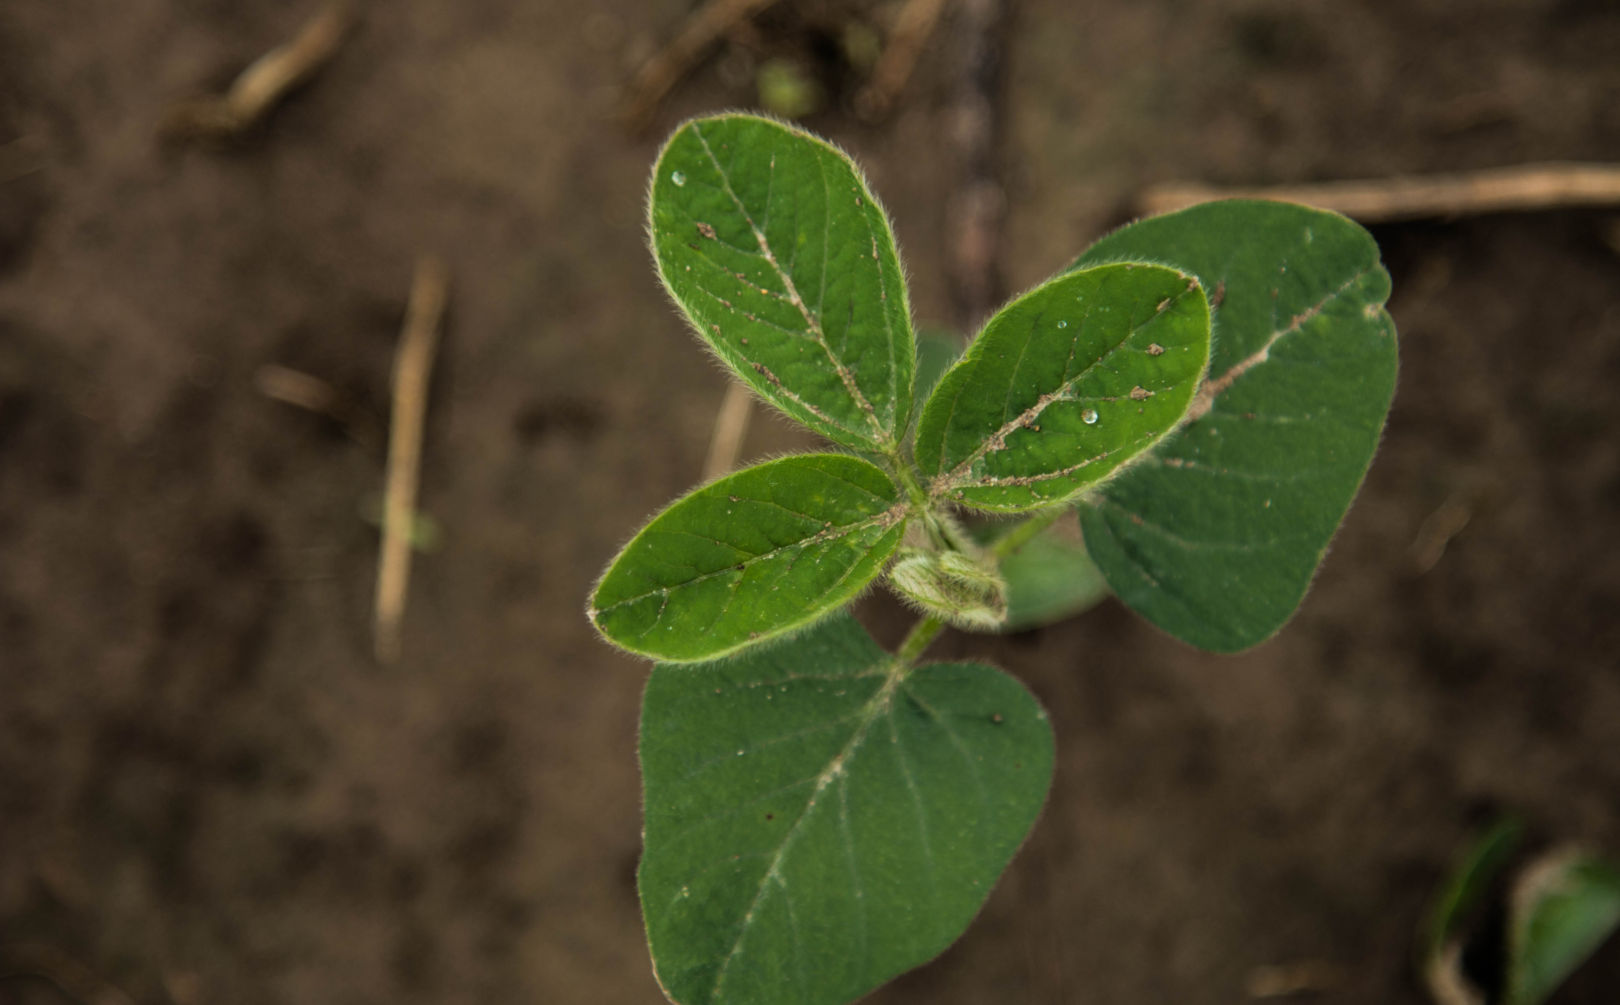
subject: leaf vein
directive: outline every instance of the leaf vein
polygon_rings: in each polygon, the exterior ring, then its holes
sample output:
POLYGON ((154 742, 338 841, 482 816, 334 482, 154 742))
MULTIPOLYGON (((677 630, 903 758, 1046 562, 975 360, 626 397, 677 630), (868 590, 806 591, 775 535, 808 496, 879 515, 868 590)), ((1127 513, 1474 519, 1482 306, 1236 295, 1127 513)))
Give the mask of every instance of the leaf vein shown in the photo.
POLYGON ((728 563, 726 567, 663 586, 656 587, 596 609, 594 613, 599 616, 655 595, 667 595, 676 590, 686 588, 719 576, 736 573, 739 565, 745 568, 794 550, 807 548, 820 544, 836 542, 855 535, 872 527, 887 529, 904 517, 907 504, 899 504, 889 510, 854 524, 836 526, 805 539, 758 553, 737 563, 728 563))
MULTIPOLYGON (((765 235, 731 185, 726 171, 720 164, 698 124, 693 124, 693 133, 702 146, 705 153, 720 175, 725 191, 752 231, 763 256, 779 277, 788 296, 804 318, 809 329, 827 356, 856 406, 866 415, 876 433, 874 442, 886 446, 891 438, 878 419, 875 410, 855 381, 852 374, 828 342, 817 315, 813 315, 798 292, 791 276, 786 273, 776 258, 765 235)), ((825 211, 830 229, 830 204, 825 211)), ((825 264, 823 270, 823 289, 825 286, 825 264)), ((848 432, 854 432, 846 427, 838 426, 848 432)), ((823 182, 825 187, 825 172, 823 167, 823 182)))
POLYGON ((859 884, 859 875, 848 825, 846 763, 859 751, 876 719, 886 710, 901 679, 899 673, 890 673, 884 685, 863 708, 858 716, 860 722, 849 742, 816 778, 814 790, 809 797, 804 808, 784 836, 765 875, 761 880, 753 900, 743 918, 737 938, 718 970, 710 999, 717 999, 729 969, 741 950, 756 913, 771 885, 779 873, 785 857, 803 831, 803 826, 815 808, 822 793, 835 781, 839 782, 840 800, 840 817, 857 891, 857 898, 864 901, 859 884))

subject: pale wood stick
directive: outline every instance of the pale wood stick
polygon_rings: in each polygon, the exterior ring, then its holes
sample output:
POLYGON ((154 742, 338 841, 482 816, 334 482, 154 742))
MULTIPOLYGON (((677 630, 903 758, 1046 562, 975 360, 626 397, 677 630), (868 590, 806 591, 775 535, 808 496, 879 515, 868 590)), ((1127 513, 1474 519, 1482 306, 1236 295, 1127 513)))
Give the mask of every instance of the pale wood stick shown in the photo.
POLYGON ((703 472, 703 481, 708 482, 728 473, 735 467, 749 422, 751 411, 751 397, 747 388, 738 381, 729 381, 724 399, 717 415, 703 472))
POLYGON ((908 0, 895 20, 889 39, 873 71, 870 81, 855 97, 855 110, 863 118, 873 122, 888 114, 911 77, 921 52, 932 33, 945 7, 945 0, 908 0))
POLYGON ((333 415, 339 395, 330 383, 314 376, 277 364, 264 364, 254 374, 254 386, 265 396, 284 403, 322 414, 333 415))
POLYGON ((645 127, 668 91, 684 76, 715 41, 740 22, 773 5, 777 0, 711 0, 691 15, 673 39, 642 66, 631 85, 623 116, 627 125, 636 129, 645 127))
POLYGON ((434 257, 424 257, 417 265, 393 373, 393 405, 390 429, 382 539, 376 587, 374 635, 375 655, 380 663, 394 663, 400 654, 400 633, 410 573, 411 551, 411 527, 419 482, 420 460, 429 380, 448 297, 449 276, 445 263, 434 257))
POLYGON ((954 187, 946 203, 947 261, 956 325, 960 331, 973 332, 1002 300, 1002 280, 998 266, 1006 206, 998 155, 1001 140, 1002 52, 1006 27, 1005 0, 959 0, 952 24, 955 82, 947 112, 949 151, 954 159, 954 187))
POLYGON ((237 136, 257 123, 295 88, 309 79, 335 55, 353 22, 352 5, 344 0, 329 4, 308 21, 291 41, 264 54, 241 73, 224 96, 187 102, 174 107, 167 115, 160 132, 174 138, 222 139, 237 136))
POLYGON ((332 384, 315 376, 277 364, 264 364, 254 375, 254 385, 262 395, 276 401, 322 415, 339 423, 347 434, 361 446, 369 448, 375 445, 377 437, 374 419, 345 398, 332 384))
POLYGON ((1172 183, 1150 187, 1139 196, 1138 207, 1146 215, 1168 212, 1215 199, 1234 198, 1272 199, 1330 209, 1367 223, 1431 217, 1450 217, 1494 212, 1536 210, 1584 206, 1620 205, 1620 165, 1584 163, 1540 163, 1462 173, 1247 188, 1225 188, 1192 183, 1172 183))

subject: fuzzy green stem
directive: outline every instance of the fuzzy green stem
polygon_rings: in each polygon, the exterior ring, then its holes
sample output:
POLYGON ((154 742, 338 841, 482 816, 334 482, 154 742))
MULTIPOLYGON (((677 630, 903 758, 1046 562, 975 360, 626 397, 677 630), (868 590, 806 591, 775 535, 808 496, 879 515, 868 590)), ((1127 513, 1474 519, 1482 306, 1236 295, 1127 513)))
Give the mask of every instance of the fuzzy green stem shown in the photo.
POLYGON ((1049 527, 1059 518, 1071 509, 1066 506, 1058 506, 1034 515, 994 542, 990 552, 998 561, 1013 553, 1049 527))
POLYGON ((901 644, 895 655, 895 671, 901 673, 907 672, 946 625, 941 619, 928 615, 916 623, 901 644))
POLYGON ((940 546, 969 554, 977 554, 980 550, 974 542, 964 534, 946 514, 933 508, 928 494, 917 479, 913 466, 896 453, 886 457, 892 462, 894 478, 906 492, 921 519, 940 546))
POLYGON ((891 461, 894 475, 920 514, 928 511, 928 496, 916 479, 910 464, 896 451, 886 457, 891 461))
POLYGON ((983 550, 961 526, 947 513, 936 511, 933 515, 940 534, 950 549, 967 555, 976 557, 983 554, 983 550))

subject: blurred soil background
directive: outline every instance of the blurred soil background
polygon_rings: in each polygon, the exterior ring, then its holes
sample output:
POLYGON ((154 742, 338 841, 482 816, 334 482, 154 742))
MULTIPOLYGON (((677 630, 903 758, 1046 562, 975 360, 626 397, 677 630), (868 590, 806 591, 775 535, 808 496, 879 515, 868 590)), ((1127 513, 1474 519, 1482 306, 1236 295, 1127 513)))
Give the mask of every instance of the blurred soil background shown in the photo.
MULTIPOLYGON (((165 144, 157 133, 176 101, 218 90, 317 11, 314 2, 5 0, 0 6, 0 950, 0 1002, 658 1003, 634 897, 640 826, 634 732, 645 666, 596 641, 581 611, 596 574, 643 518, 698 480, 725 382, 658 289, 642 235, 645 178, 660 139, 687 114, 754 104, 762 66, 785 59, 822 92, 806 123, 856 153, 894 217, 920 321, 961 325, 949 216, 965 184, 954 146, 962 6, 951 2, 889 117, 874 124, 854 115, 862 31, 880 38, 898 4, 785 0, 732 31, 636 132, 618 118, 625 82, 694 10, 690 0, 398 0, 370 5, 330 65, 249 133, 227 144, 165 144), (421 506, 442 532, 414 567, 400 664, 374 663, 370 627, 391 362, 417 255, 444 257, 454 288, 428 412, 421 506), (298 370, 337 389, 342 422, 261 394, 264 366, 298 370)), ((1402 379, 1382 452, 1300 615, 1273 641, 1235 658, 1192 652, 1111 603, 1062 626, 1001 639, 950 635, 936 653, 993 660, 1024 679, 1048 705, 1060 740, 1056 786, 1038 828, 964 939, 936 962, 873 995, 872 1003, 1228 1003, 1247 1000, 1267 967, 1304 968, 1316 1002, 1418 1004, 1412 945, 1432 892, 1471 835, 1503 810, 1524 815, 1540 839, 1620 848, 1620 213, 1580 209, 1380 226, 1402 340, 1402 379)), ((1130 212, 1143 185, 1175 178, 1252 185, 1481 168, 1544 160, 1620 161, 1620 7, 1605 0, 1372 0, 1366 3, 1008 0, 994 110, 1005 224, 996 258, 1004 294, 1040 281, 1130 212)), ((1609 945, 1556 1000, 1567 1005, 1620 1000, 1620 949, 1609 945)), ((809 445, 784 422, 756 416, 744 457, 809 445)), ((862 616, 892 638, 902 615, 875 597, 862 616)))

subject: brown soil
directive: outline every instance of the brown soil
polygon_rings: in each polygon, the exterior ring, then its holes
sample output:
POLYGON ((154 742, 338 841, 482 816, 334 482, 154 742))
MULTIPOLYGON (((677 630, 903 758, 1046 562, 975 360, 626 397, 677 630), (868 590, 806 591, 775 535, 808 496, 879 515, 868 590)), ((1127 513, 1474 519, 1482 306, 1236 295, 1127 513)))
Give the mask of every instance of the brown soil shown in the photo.
MULTIPOLYGON (((657 136, 683 115, 751 100, 750 44, 806 57, 847 97, 817 23, 840 16, 828 1, 779 10, 681 85, 649 136, 630 136, 610 118, 627 69, 690 10, 686 0, 376 4, 331 68, 244 141, 222 149, 164 147, 153 130, 173 101, 216 86, 293 30, 313 5, 206 0, 123 0, 87 10, 59 0, 8 0, 0 9, 0 946, 0 1002, 90 1001, 103 980, 140 1002, 657 1002, 632 887, 640 828, 634 742, 642 666, 596 642, 580 611, 594 575, 643 517, 696 480, 724 382, 666 305, 643 250, 641 197, 657 136), (389 366, 415 256, 442 253, 455 271, 453 322, 435 379, 422 493, 444 542, 415 565, 403 666, 381 670, 368 657, 375 533, 362 516, 378 492, 389 366), (362 418, 350 427, 263 398, 253 378, 268 363, 330 380, 362 418)), ((1402 336, 1402 383, 1381 456, 1304 609, 1276 640, 1236 658, 1192 652, 1111 604, 1067 625, 1002 640, 951 636, 938 650, 999 662, 1041 694, 1059 731, 1060 770, 1044 820, 966 937, 939 961, 873 996, 873 1002, 1235 1002, 1256 967, 1318 961, 1338 972, 1317 1001, 1421 1003, 1409 952, 1431 890, 1470 833, 1500 810, 1523 814, 1542 840, 1575 839, 1620 853, 1620 395, 1620 222, 1613 213, 1564 212, 1381 228, 1402 336), (1444 506, 1469 518, 1431 569, 1413 558, 1426 519, 1444 506)), ((1141 183, 1176 177, 1252 184, 1620 155, 1620 9, 1602 0, 1124 3, 1021 0, 1007 55, 1008 284, 1015 289, 1048 275, 1122 214, 1141 183)), ((923 320, 949 317, 943 262, 947 56, 932 47, 894 120, 868 128, 835 108, 808 121, 858 152, 895 217, 923 320)), ((1620 951, 1611 945, 1564 992, 1565 1005, 1620 997, 1620 951)), ((757 422, 750 455, 804 444, 783 422, 757 422)), ((870 619, 892 632, 897 612, 877 601, 870 619)))

